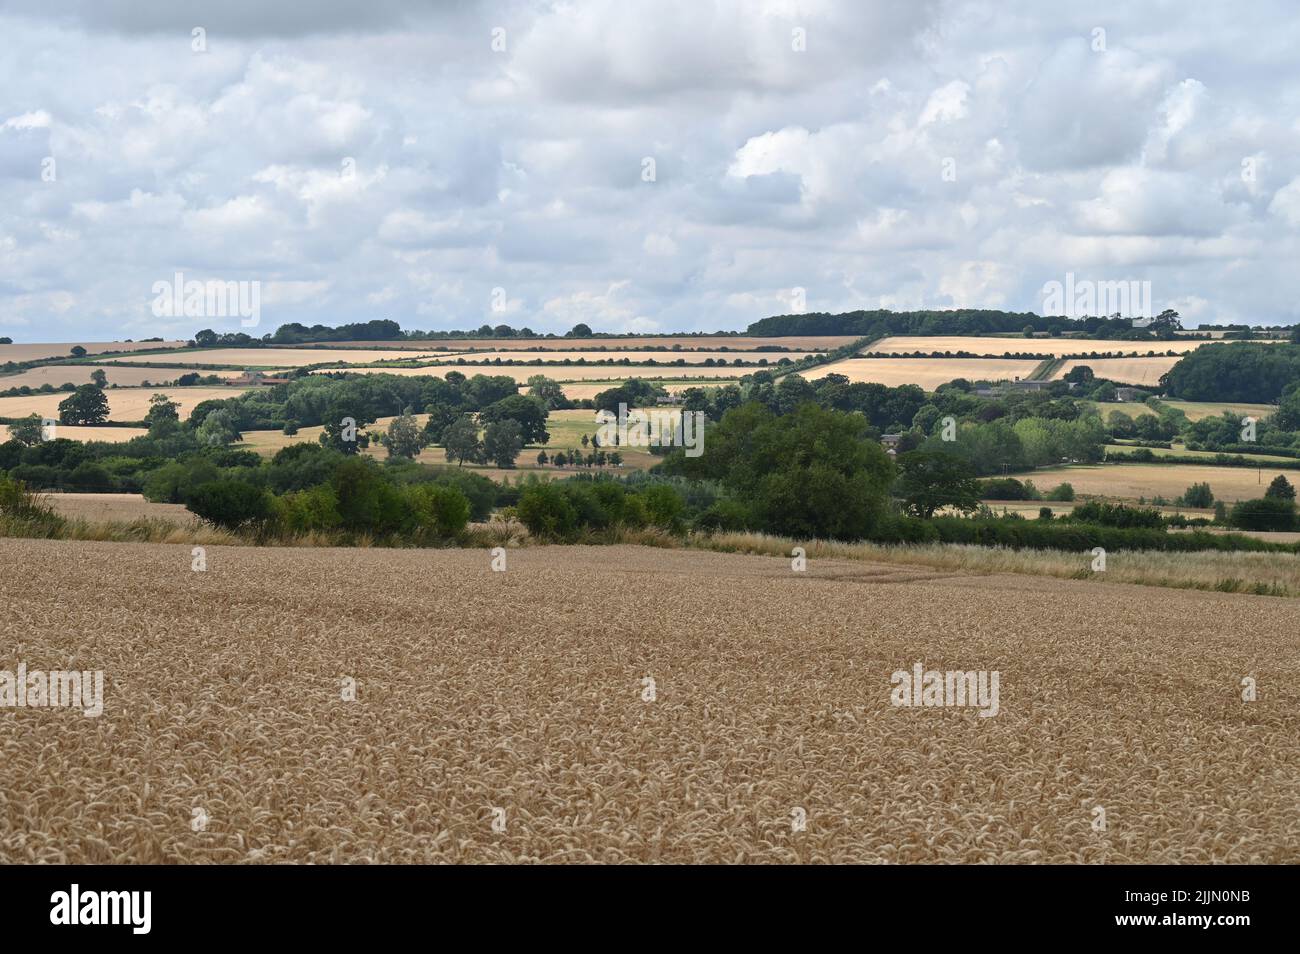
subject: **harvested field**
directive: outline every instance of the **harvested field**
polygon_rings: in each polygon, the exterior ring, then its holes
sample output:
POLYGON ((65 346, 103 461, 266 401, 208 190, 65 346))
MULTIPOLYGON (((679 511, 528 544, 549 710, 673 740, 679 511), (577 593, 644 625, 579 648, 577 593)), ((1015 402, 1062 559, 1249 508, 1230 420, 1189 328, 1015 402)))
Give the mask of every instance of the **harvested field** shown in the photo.
MULTIPOLYGON (((0 376, 0 390, 22 387, 38 388, 46 384, 57 387, 66 383, 79 385, 91 383, 91 375, 94 370, 104 370, 109 384, 121 387, 138 387, 149 381, 152 385, 174 381, 181 375, 194 372, 184 368, 152 368, 83 364, 79 365, 57 365, 43 366, 8 376, 0 376)), ((206 375, 213 374, 223 378, 233 378, 243 375, 243 371, 233 369, 197 372, 206 375)))
POLYGON ((1297 480, 1297 471, 1282 470, 1263 465, 1259 468, 1188 464, 1125 464, 1073 465, 1011 475, 1021 479, 1030 478, 1041 488, 1054 486, 1061 482, 1070 482, 1077 494, 1130 499, 1142 497, 1149 499, 1157 495, 1172 499, 1183 494, 1192 483, 1208 482, 1216 498, 1230 502, 1261 497, 1274 477, 1283 473, 1292 484, 1297 480))
POLYGON ((529 351, 536 349, 591 352, 662 348, 684 352, 717 350, 723 347, 737 353, 768 347, 781 347, 793 350, 829 350, 852 343, 859 338, 852 335, 759 337, 745 336, 701 335, 697 336, 634 336, 586 339, 560 338, 515 338, 442 339, 395 341, 355 341, 307 344, 301 347, 320 348, 379 348, 444 350, 449 351, 494 350, 529 351))
MULTIPOLYGON (((563 392, 567 398, 574 401, 594 398, 597 394, 623 383, 627 378, 589 382, 563 382, 562 387, 563 392)), ((662 385, 668 393, 678 393, 692 387, 708 388, 719 387, 737 383, 734 379, 698 379, 677 381, 657 378, 653 380, 662 385)))
POLYGON ((982 380, 1007 380, 1026 379, 1041 362, 1034 360, 968 358, 931 359, 921 358, 850 358, 819 366, 802 374, 808 380, 818 380, 832 373, 844 375, 852 382, 877 383, 893 387, 908 384, 917 385, 927 391, 932 391, 940 385, 959 378, 975 381, 982 380))
POLYGON ((930 336, 894 336, 880 340, 865 350, 870 352, 884 354, 923 352, 966 352, 978 355, 998 355, 1023 352, 1038 354, 1050 354, 1057 357, 1093 353, 1119 353, 1145 355, 1152 351, 1162 355, 1171 350, 1180 353, 1186 353, 1211 342, 1203 341, 1174 341, 1132 342, 1098 339, 1057 338, 1043 337, 1026 338, 1022 336, 1006 337, 930 336))
POLYGON ((1198 421, 1208 417, 1220 417, 1226 410, 1236 416, 1252 416, 1260 420, 1277 412, 1277 405, 1243 403, 1199 402, 1164 400, 1164 404, 1183 411, 1191 421, 1198 421))
POLYGON ((446 355, 447 351, 413 351, 325 348, 318 349, 298 348, 205 348, 172 352, 162 355, 123 356, 115 360, 126 362, 140 362, 215 365, 223 365, 235 368, 291 368, 326 362, 371 362, 385 360, 403 360, 432 359, 446 355))
MULTIPOLYGON (((773 367, 783 358, 795 361, 820 352, 804 351, 794 351, 782 353, 725 351, 695 351, 671 352, 620 350, 612 350, 607 352, 565 351, 528 352, 496 350, 463 355, 466 360, 479 361, 500 359, 504 361, 542 361, 548 364, 582 360, 590 362, 626 359, 634 363, 655 362, 661 366, 674 366, 672 362, 683 361, 690 365, 702 364, 706 360, 731 363, 739 359, 751 364, 765 360, 773 367)), ((539 366, 539 373, 545 373, 546 365, 539 366)))
POLYGON ((5 614, 0 669, 103 669, 103 715, 48 708, 0 709, 0 749, 6 753, 7 784, 0 793, 0 862, 584 862, 1294 862, 1300 849, 1296 764, 1300 764, 1300 644, 1291 600, 1004 576, 975 576, 820 558, 796 575, 786 559, 638 548, 528 548, 510 552, 507 573, 491 573, 487 551, 323 550, 209 546, 206 573, 192 572, 190 546, 0 539, 0 587, 25 594, 5 614), (930 668, 999 671, 999 715, 981 719, 973 709, 891 707, 891 674, 919 662, 930 668), (612 594, 646 594, 634 614, 609 612, 612 594), (1240 701, 1244 675, 1258 679, 1258 701, 1240 701), (342 701, 343 677, 357 680, 357 700, 342 701), (1106 809, 1107 831, 1092 831, 1095 806, 1106 809), (792 831, 793 809, 806 811, 807 830, 792 831), (642 701, 647 676, 655 681, 655 701, 642 701), (194 808, 208 818, 205 830, 193 830, 194 808))
MULTIPOLYGON (((180 388, 150 388, 108 389, 104 391, 109 403, 109 420, 126 421, 143 420, 149 408, 149 400, 153 394, 162 393, 180 405, 178 412, 183 419, 202 401, 210 399, 224 399, 237 396, 251 389, 246 387, 184 387, 180 388)), ((26 416, 34 413, 45 417, 58 418, 58 404, 68 397, 67 392, 16 397, 0 398, 0 418, 13 418, 26 416)))
POLYGON ((1084 358, 1067 361, 1051 375, 1050 380, 1062 380, 1075 366, 1084 365, 1092 369, 1097 377, 1135 386, 1156 386, 1161 376, 1168 372, 1181 358, 1164 356, 1160 357, 1144 357, 1097 359, 1084 358))
POLYGON ((751 367, 657 367, 544 366, 448 365, 415 368, 358 368, 318 369, 312 373, 347 371, 357 373, 381 373, 408 376, 429 376, 444 377, 448 372, 455 371, 471 377, 477 374, 512 377, 522 385, 528 378, 540 374, 560 382, 577 382, 594 380, 622 382, 632 378, 643 378, 648 380, 703 378, 739 378, 762 369, 751 367))
POLYGON ((186 342, 180 341, 146 342, 83 342, 65 343, 18 343, 0 346, 0 364, 11 361, 16 362, 39 360, 57 357, 70 357, 72 348, 78 344, 85 349, 89 355, 131 352, 141 350, 182 347, 186 342))
MULTIPOLYGON (((93 426, 79 426, 55 424, 53 433, 50 439, 62 438, 79 441, 95 441, 109 443, 122 443, 147 434, 149 429, 141 427, 93 426)), ((0 434, 7 436, 8 430, 7 425, 0 434)))

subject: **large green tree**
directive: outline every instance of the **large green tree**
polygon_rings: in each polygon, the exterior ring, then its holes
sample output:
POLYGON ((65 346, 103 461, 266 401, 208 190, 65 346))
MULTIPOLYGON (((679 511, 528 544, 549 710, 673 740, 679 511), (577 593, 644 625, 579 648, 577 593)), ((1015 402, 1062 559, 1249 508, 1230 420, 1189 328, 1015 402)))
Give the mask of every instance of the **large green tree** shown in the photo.
POLYGON ((692 458, 677 448, 666 457, 662 468, 668 473, 719 481, 733 499, 749 512, 748 525, 773 533, 804 538, 862 539, 870 535, 885 516, 895 468, 879 444, 868 436, 868 423, 861 415, 838 412, 806 403, 790 414, 778 416, 754 401, 728 411, 719 423, 706 431, 702 454, 692 458))
POLYGON ((963 512, 970 512, 978 509, 980 501, 979 488, 972 466, 965 460, 955 454, 917 450, 900 455, 898 459, 899 476, 895 491, 907 512, 927 520, 943 507, 951 507, 963 512))
POLYGON ((58 405, 59 422, 66 425, 96 425, 101 424, 108 419, 109 411, 108 401, 101 389, 92 384, 87 384, 79 387, 58 405))

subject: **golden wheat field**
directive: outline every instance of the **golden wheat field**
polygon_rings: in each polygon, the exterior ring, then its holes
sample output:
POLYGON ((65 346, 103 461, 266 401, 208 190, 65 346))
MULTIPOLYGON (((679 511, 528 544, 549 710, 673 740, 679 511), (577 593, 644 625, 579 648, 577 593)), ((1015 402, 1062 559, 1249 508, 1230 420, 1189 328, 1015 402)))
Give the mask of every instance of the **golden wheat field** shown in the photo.
POLYGON ((738 378, 755 373, 760 368, 750 367, 711 367, 693 366, 679 367, 547 365, 543 366, 477 365, 470 364, 462 365, 446 364, 416 368, 331 368, 316 369, 311 373, 336 373, 342 371, 364 374, 391 374, 403 376, 429 376, 444 377, 450 372, 457 372, 469 377, 480 375, 510 377, 522 385, 532 376, 542 375, 559 382, 608 381, 620 383, 632 378, 641 378, 649 380, 702 378, 707 379, 738 378))
POLYGON ((492 572, 487 551, 207 547, 205 572, 193 572, 191 546, 0 539, 0 585, 24 597, 6 606, 0 668, 104 670, 103 715, 48 708, 0 709, 6 783, 0 790, 0 862, 1294 862, 1300 854, 1295 765, 1300 763, 1300 647, 1293 600, 815 560, 796 574, 787 559, 644 547, 512 549, 506 573, 492 572), (927 668, 998 671, 999 714, 981 719, 973 708, 903 708, 890 705, 891 674, 921 661, 927 668), (1242 702, 1240 681, 1257 679, 1258 700, 1242 702), (1094 831, 1095 808, 1105 809, 1106 830, 1094 831))
MULTIPOLYGON (((479 361, 500 359, 504 361, 541 361, 547 364, 584 360, 588 362, 629 360, 634 363, 655 362, 660 365, 672 366, 672 362, 682 361, 689 365, 698 365, 707 360, 731 363, 738 359, 750 364, 765 360, 774 367, 783 357, 795 361, 820 352, 806 351, 771 352, 739 351, 691 351, 669 352, 621 349, 601 352, 574 350, 550 350, 542 352, 529 352, 498 350, 462 355, 468 360, 479 361)), ((446 360, 454 361, 459 355, 446 360)))
POLYGON ((1053 487, 1062 482, 1070 483, 1077 494, 1134 500, 1162 496, 1171 500, 1183 494, 1192 483, 1207 482, 1216 498, 1229 502, 1262 497, 1274 477, 1281 474, 1294 483, 1297 477, 1295 470, 1283 470, 1264 464, 1257 468, 1191 464, 1120 463, 1099 465, 1071 465, 1013 475, 1020 479, 1031 478, 1039 488, 1053 487))
MULTIPOLYGON (((151 396, 160 393, 179 404, 178 412, 183 419, 202 401, 235 397, 252 389, 245 387, 185 387, 181 388, 152 388, 106 389, 104 393, 109 403, 109 420, 134 421, 143 420, 149 409, 151 396)), ((67 392, 0 398, 0 417, 22 417, 35 413, 43 417, 58 418, 58 404, 68 397, 67 392)))
MULTIPOLYGON (((192 372, 188 369, 177 367, 165 368, 83 364, 85 365, 48 365, 35 368, 12 375, 0 376, 0 390, 26 386, 36 388, 46 384, 56 387, 66 383, 79 385, 91 383, 91 373, 96 370, 104 370, 109 385, 121 387, 139 387, 145 383, 156 384, 175 381, 180 376, 192 372)), ((224 370, 202 371, 203 375, 215 375, 221 378, 233 378, 243 375, 243 370, 224 370)))
POLYGON ((1174 356, 1107 358, 1097 359, 1087 358, 1068 360, 1051 375, 1050 380, 1061 380, 1076 366, 1083 365, 1091 368, 1096 376, 1125 384, 1139 386, 1143 385, 1156 386, 1161 377, 1174 367, 1181 358, 1174 356))
POLYGON ((892 387, 909 384, 917 385, 927 391, 932 391, 940 385, 959 378, 964 378, 971 381, 986 380, 992 381, 1026 379, 1041 362, 1032 359, 964 358, 931 359, 925 358, 849 358, 819 366, 803 374, 808 380, 819 380, 832 373, 847 376, 851 382, 877 383, 892 387))
POLYGON ((143 519, 168 521, 180 526, 195 526, 198 522, 196 517, 181 504, 158 503, 150 502, 140 494, 128 493, 48 493, 43 498, 61 515, 70 519, 80 519, 95 523, 111 521, 131 521, 143 519))
POLYGON ((623 336, 607 338, 479 338, 388 341, 352 341, 303 344, 308 348, 364 348, 425 349, 454 351, 477 350, 499 350, 522 351, 549 350, 595 352, 634 349, 667 349, 685 352, 725 348, 733 352, 748 352, 758 348, 776 346, 792 350, 823 351, 853 343, 858 337, 850 335, 756 337, 752 336, 704 335, 680 336, 623 336))
POLYGON ((884 354, 923 352, 966 352, 978 355, 997 355, 1021 352, 1053 355, 1057 357, 1095 352, 1145 355, 1152 351, 1162 355, 1169 351, 1184 354, 1211 342, 1202 340, 1133 342, 1099 339, 1037 337, 910 336, 891 336, 874 343, 866 351, 884 354))
POLYGON ((233 368, 290 368, 325 362, 369 362, 385 360, 402 360, 433 359, 447 354, 445 349, 435 351, 421 350, 413 351, 329 348, 287 348, 206 348, 172 352, 161 355, 122 356, 114 360, 125 362, 174 362, 178 364, 224 365, 233 368))
POLYGON ((72 348, 79 344, 91 355, 132 352, 132 351, 182 347, 183 341, 142 342, 82 342, 63 343, 19 343, 0 346, 0 363, 12 361, 18 362, 70 356, 72 348))

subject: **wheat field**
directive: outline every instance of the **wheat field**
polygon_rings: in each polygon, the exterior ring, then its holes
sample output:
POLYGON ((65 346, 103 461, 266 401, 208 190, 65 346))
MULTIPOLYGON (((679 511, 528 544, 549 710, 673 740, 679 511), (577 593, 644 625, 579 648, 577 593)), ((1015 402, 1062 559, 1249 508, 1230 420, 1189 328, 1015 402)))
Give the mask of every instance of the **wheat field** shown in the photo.
POLYGON ((1201 340, 1132 342, 1115 340, 1037 337, 909 336, 891 336, 872 344, 866 351, 880 354, 948 352, 962 351, 978 355, 998 355, 1021 352, 1037 354, 1050 354, 1057 357, 1095 352, 1145 355, 1152 350, 1161 355, 1171 350, 1180 354, 1186 353, 1211 342, 1201 340))
POLYGON ((1075 367, 1081 365, 1091 368, 1095 376, 1134 386, 1156 386, 1160 378, 1177 364, 1180 358, 1173 356, 1104 358, 1100 359, 1085 358, 1068 360, 1053 373, 1050 380, 1061 380, 1075 367))
POLYGON ((1041 362, 1033 360, 986 358, 849 358, 819 366, 802 374, 809 380, 819 380, 832 373, 847 376, 851 382, 877 383, 891 387, 909 384, 917 385, 927 391, 933 391, 940 385, 959 378, 990 381, 1026 379, 1041 362))
MULTIPOLYGON (((251 389, 246 387, 183 387, 179 388, 152 388, 106 389, 104 393, 109 403, 109 419, 117 421, 142 421, 149 409, 151 396, 160 393, 179 404, 178 412, 183 419, 202 401, 235 397, 251 389)), ((70 396, 67 392, 0 398, 0 417, 15 418, 35 414, 54 419, 58 418, 58 405, 70 396)))
POLYGON ((205 572, 194 572, 191 546, 0 539, 0 586, 23 596, 6 606, 0 668, 104 670, 103 715, 48 708, 0 709, 6 783, 0 791, 0 862, 992 862, 1294 862, 1300 854, 1295 765, 1300 763, 1300 656, 1293 600, 943 571, 814 557, 800 574, 783 558, 621 546, 511 549, 506 572, 492 572, 487 550, 332 550, 207 547, 205 572), (891 674, 919 662, 932 669, 997 670, 1001 684, 998 716, 981 719, 973 708, 903 708, 890 705, 891 674), (1257 679, 1258 699, 1241 700, 1243 677, 1257 679))
POLYGON ((350 341, 302 345, 313 348, 368 348, 427 349, 452 351, 489 350, 532 351, 537 349, 566 351, 579 350, 586 353, 632 349, 662 348, 680 351, 684 357, 692 351, 706 351, 726 348, 733 352, 747 352, 762 347, 779 346, 794 350, 823 351, 853 343, 859 337, 851 335, 808 336, 804 335, 767 337, 714 335, 682 336, 623 336, 607 338, 481 338, 386 341, 350 341))

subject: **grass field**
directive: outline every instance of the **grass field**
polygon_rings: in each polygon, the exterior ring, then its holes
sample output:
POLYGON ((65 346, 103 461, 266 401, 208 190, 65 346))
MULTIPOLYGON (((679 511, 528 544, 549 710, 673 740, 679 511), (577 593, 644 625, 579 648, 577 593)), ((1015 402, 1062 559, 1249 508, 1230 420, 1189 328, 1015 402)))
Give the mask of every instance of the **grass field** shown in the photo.
MULTIPOLYGON (((78 385, 91 383, 91 373, 99 368, 105 372, 108 383, 120 387, 139 387, 146 381, 152 384, 176 380, 179 376, 193 372, 183 368, 151 368, 82 364, 78 365, 55 365, 43 366, 11 375, 0 376, 0 391, 23 386, 35 388, 48 384, 54 387, 67 383, 78 385)), ((203 375, 213 374, 223 378, 233 378, 244 374, 241 370, 198 371, 203 375)))
POLYGON ((1295 485, 1300 474, 1294 470, 1285 471, 1265 466, 1259 469, 1208 465, 1134 464, 1103 464, 1099 465, 1074 465, 1011 475, 1020 479, 1031 478, 1039 488, 1054 486, 1061 482, 1070 482, 1077 494, 1130 499, 1162 496, 1170 500, 1183 494, 1192 483, 1208 482, 1216 498, 1230 502, 1261 497, 1274 477, 1282 473, 1295 485))
POLYGON ((356 341, 306 345, 302 347, 429 349, 438 351, 493 350, 529 351, 539 349, 565 351, 620 351, 630 349, 664 348, 683 352, 716 350, 723 348, 736 352, 752 351, 757 348, 777 346, 797 351, 829 350, 858 341, 858 336, 798 336, 764 337, 714 335, 694 336, 633 336, 585 339, 559 338, 494 338, 368 342, 356 341))
POLYGON ((7 771, 0 839, 1 862, 932 862, 1288 863, 1300 852, 1293 765, 1300 761, 1300 650, 1292 600, 942 570, 812 555, 805 573, 791 573, 789 559, 643 548, 526 548, 509 552, 508 572, 492 573, 487 551, 207 547, 205 573, 193 572, 190 545, 8 540, 0 574, 11 628, 23 638, 0 649, 0 668, 103 670, 103 715, 91 719, 65 709, 14 709, 0 721, 7 771), (891 674, 919 662, 928 668, 998 671, 999 714, 981 719, 972 708, 902 708, 891 705, 891 674), (611 593, 636 601, 636 613, 610 614, 611 593), (1258 701, 1240 701, 1244 675, 1259 680, 1258 701), (1105 807, 1107 831, 1093 831, 1094 807, 1105 807), (356 699, 343 701, 342 679, 356 680, 356 699), (793 810, 807 814, 805 831, 792 830, 793 810), (194 831, 195 808, 209 821, 194 831))
POLYGON ((1129 385, 1140 386, 1156 386, 1161 376, 1168 372, 1180 359, 1176 356, 1096 359, 1088 358, 1068 360, 1054 372, 1050 380, 1061 380, 1075 367, 1081 365, 1091 368, 1096 376, 1129 385))
MULTIPOLYGON (((187 387, 183 388, 152 388, 108 389, 103 392, 109 401, 110 420, 125 421, 143 420, 148 410, 150 397, 160 392, 181 405, 178 412, 183 419, 199 403, 205 400, 231 398, 251 389, 244 387, 187 387)), ((0 398, 0 417, 22 417, 35 413, 43 417, 58 418, 58 404, 69 396, 65 392, 17 397, 0 398)))
POLYGON ((810 380, 819 380, 831 373, 844 375, 854 382, 878 383, 892 387, 907 384, 917 385, 927 391, 932 391, 940 385, 958 378, 972 380, 1005 380, 1026 379, 1041 362, 1035 360, 960 358, 938 359, 914 358, 849 358, 816 367, 802 375, 810 380))
POLYGON ((77 345, 86 349, 88 355, 113 354, 160 348, 175 348, 184 346, 184 341, 142 342, 82 342, 65 343, 21 343, 0 345, 0 364, 11 361, 20 362, 59 357, 70 357, 72 348, 77 345))
POLYGON ((1008 352, 1026 352, 1038 354, 1050 354, 1057 357, 1093 353, 1129 353, 1145 355, 1152 350, 1161 355, 1171 350, 1185 354, 1209 341, 1132 342, 1090 339, 1035 337, 895 336, 882 339, 869 347, 867 351, 884 354, 923 352, 954 352, 963 351, 978 355, 1001 355, 1008 352))

